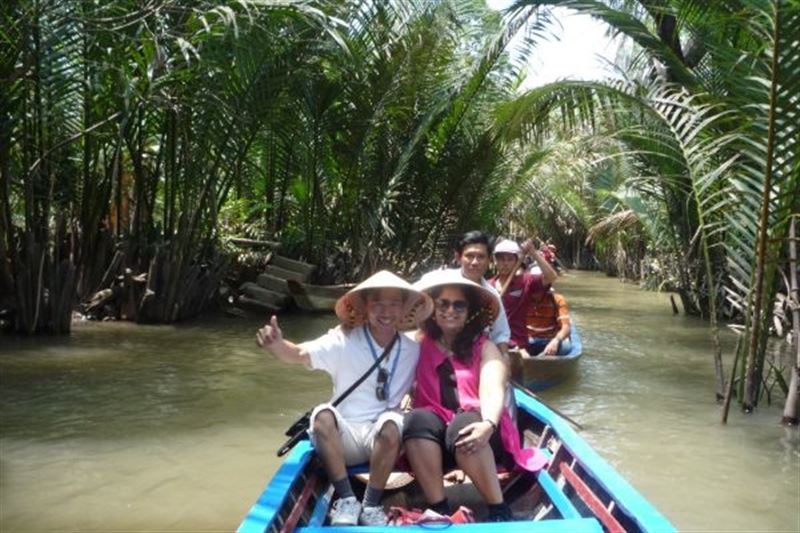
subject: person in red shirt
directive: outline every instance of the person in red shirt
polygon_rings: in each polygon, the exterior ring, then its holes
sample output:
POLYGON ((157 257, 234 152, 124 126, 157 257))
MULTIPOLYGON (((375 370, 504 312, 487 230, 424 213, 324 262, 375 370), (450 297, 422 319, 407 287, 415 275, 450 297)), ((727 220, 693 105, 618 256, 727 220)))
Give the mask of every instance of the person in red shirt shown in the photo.
POLYGON ((497 272, 497 276, 491 279, 490 283, 501 295, 511 331, 510 345, 522 348, 527 346, 529 337, 526 325, 529 303, 534 293, 542 293, 557 279, 557 273, 539 252, 530 240, 524 242, 522 248, 513 240, 501 240, 494 247, 494 260, 497 272), (523 251, 534 259, 539 266, 541 273, 533 273, 526 271, 523 265, 523 251))

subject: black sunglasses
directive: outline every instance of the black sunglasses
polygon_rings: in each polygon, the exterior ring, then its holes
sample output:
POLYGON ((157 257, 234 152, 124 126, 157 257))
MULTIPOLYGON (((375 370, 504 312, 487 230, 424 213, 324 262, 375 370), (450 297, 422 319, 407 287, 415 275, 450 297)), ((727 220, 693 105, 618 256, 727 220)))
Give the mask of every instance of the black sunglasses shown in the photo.
POLYGON ((451 307, 457 313, 465 313, 468 309, 468 302, 461 300, 456 300, 452 301, 447 299, 440 298, 435 301, 437 310, 441 311, 445 311, 451 307))
POLYGON ((378 370, 377 385, 375 390, 376 396, 379 401, 386 401, 388 396, 387 388, 388 376, 387 370, 380 366, 378 370))

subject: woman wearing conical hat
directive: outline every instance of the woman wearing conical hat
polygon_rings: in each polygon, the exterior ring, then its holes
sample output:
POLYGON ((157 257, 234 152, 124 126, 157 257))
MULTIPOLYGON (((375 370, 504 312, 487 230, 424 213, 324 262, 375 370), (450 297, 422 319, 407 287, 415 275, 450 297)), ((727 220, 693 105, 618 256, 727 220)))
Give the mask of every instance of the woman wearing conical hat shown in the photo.
POLYGON ((388 355, 374 372, 336 407, 329 403, 318 406, 312 411, 309 434, 336 491, 331 518, 332 525, 384 525, 387 518, 380 503, 383 489, 400 451, 403 417, 399 410, 400 402, 413 383, 414 372, 419 355, 419 344, 409 335, 399 334, 400 330, 413 328, 433 311, 431 299, 397 276, 387 271, 381 271, 370 277, 340 298, 334 309, 341 324, 315 340, 297 344, 284 339, 276 317, 258 331, 256 343, 286 363, 303 364, 308 368, 326 371, 332 378, 334 387, 333 398, 337 398, 364 374, 388 347, 388 355), (370 462, 370 477, 362 503, 357 500, 350 485, 346 466, 370 462))
POLYGON ((464 277, 458 271, 442 270, 428 273, 413 286, 431 297, 434 303, 434 314, 422 324, 420 358, 417 366, 413 410, 406 416, 403 435, 406 454, 430 508, 443 515, 451 513, 444 491, 443 476, 444 469, 459 468, 467 474, 487 503, 490 521, 505 521, 513 519, 498 483, 496 467, 500 465, 510 468, 518 467, 533 471, 541 469, 546 463, 546 458, 534 448, 523 449, 517 429, 504 402, 507 374, 507 368, 498 347, 485 336, 484 329, 495 319, 500 307, 499 299, 492 291, 464 277))

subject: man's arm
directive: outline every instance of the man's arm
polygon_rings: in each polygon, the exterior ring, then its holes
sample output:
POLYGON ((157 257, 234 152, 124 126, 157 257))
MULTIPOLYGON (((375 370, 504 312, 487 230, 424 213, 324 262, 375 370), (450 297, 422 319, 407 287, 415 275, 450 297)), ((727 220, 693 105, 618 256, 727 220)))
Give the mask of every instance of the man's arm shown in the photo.
POLYGON ((287 363, 296 364, 303 364, 310 368, 310 355, 306 350, 295 344, 283 338, 282 332, 278 325, 277 317, 273 315, 269 323, 257 331, 256 342, 258 346, 270 352, 279 359, 287 363))
POLYGON ((521 248, 526 254, 531 256, 537 263, 542 273, 543 283, 545 285, 552 285, 556 281, 558 274, 552 266, 541 254, 536 248, 531 240, 529 239, 523 243, 521 248))
POLYGON ((571 329, 571 324, 570 320, 567 316, 566 318, 560 318, 561 328, 554 338, 548 343, 542 353, 544 355, 553 355, 557 354, 560 342, 569 337, 571 329))
POLYGON ((557 306, 557 319, 560 325, 560 329, 552 340, 548 344, 543 352, 544 355, 554 355, 558 353, 559 343, 570 336, 571 328, 571 322, 568 308, 566 302, 562 296, 557 293, 554 297, 554 301, 557 306))

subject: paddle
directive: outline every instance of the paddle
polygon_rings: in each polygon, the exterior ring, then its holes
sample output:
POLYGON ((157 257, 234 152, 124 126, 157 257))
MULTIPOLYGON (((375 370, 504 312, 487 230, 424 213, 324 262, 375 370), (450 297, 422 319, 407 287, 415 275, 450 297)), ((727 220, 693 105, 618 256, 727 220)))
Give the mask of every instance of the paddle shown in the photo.
POLYGON ((565 420, 573 425, 580 430, 584 429, 582 425, 556 408, 546 402, 540 397, 515 379, 510 379, 510 383, 515 387, 541 403, 547 407, 565 420))
POLYGON ((523 253, 517 256, 517 258, 513 268, 510 274, 506 280, 502 283, 501 288, 499 292, 501 299, 506 291, 512 280, 523 263, 523 258, 528 253, 524 251, 527 247, 527 245, 532 239, 528 239, 522 244, 523 253))
POLYGON ((517 271, 520 267, 522 263, 522 257, 518 256, 513 268, 511 272, 507 278, 503 283, 499 292, 501 299, 507 289, 515 275, 517 271))

